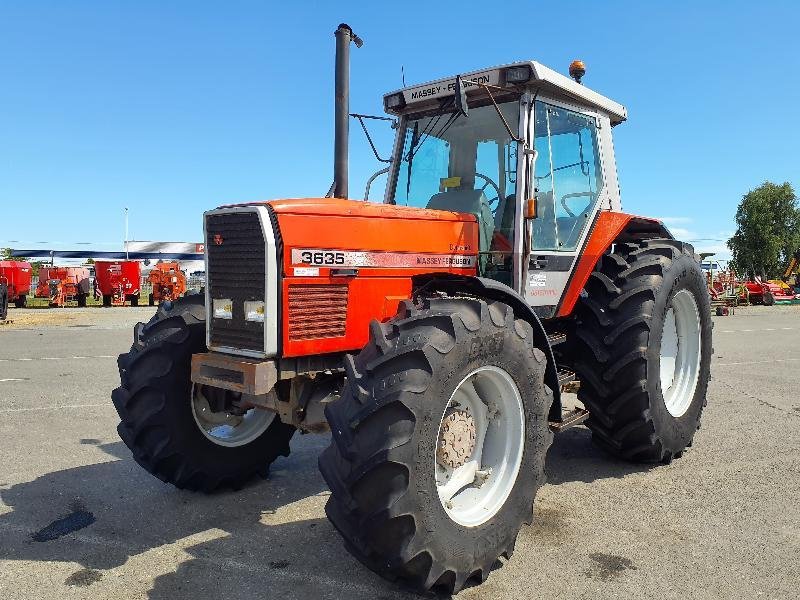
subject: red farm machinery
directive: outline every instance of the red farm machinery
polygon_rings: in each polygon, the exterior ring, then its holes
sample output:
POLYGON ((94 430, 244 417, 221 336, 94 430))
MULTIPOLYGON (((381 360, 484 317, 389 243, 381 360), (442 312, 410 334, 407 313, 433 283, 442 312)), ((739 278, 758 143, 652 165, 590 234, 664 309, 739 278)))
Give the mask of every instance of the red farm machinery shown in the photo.
POLYGON ((149 305, 152 306, 167 301, 173 301, 185 294, 187 287, 186 275, 181 271, 179 262, 160 262, 155 265, 148 275, 148 281, 151 286, 151 291, 149 295, 149 305))
POLYGON ((36 298, 47 298, 50 307, 63 307, 69 302, 76 302, 79 307, 84 307, 90 292, 90 272, 88 268, 84 267, 52 266, 42 266, 39 270, 39 278, 35 293, 36 298))
POLYGON ((131 260, 117 261, 105 261, 97 260, 95 264, 95 283, 97 292, 102 298, 103 307, 118 306, 123 306, 127 300, 132 306, 138 306, 141 281, 141 262, 131 260))
POLYGON ((0 319, 5 319, 7 315, 8 306, 13 303, 17 308, 22 308, 26 306, 27 296, 30 292, 32 275, 32 267, 28 262, 20 261, 0 261, 0 319))
POLYGON ((349 51, 362 40, 344 23, 336 31, 334 180, 327 198, 281 199, 221 207, 204 213, 206 294, 188 295, 159 309, 149 322, 136 325, 132 348, 118 359, 120 386, 112 393, 120 436, 142 468, 177 487, 208 492, 227 487, 238 489, 289 451, 294 432, 332 432, 318 465, 330 489, 325 513, 357 559, 380 575, 423 592, 457 593, 470 581, 483 582, 502 557, 510 560, 520 528, 534 519, 534 498, 546 479, 545 460, 553 435, 585 421, 596 444, 618 458, 643 463, 670 463, 692 445, 706 401, 712 351, 712 321, 707 283, 691 245, 676 240, 660 220, 622 212, 611 129, 627 120, 626 107, 580 84, 586 68, 579 60, 569 66, 572 79, 531 60, 461 74, 391 92, 382 98, 396 135, 383 203, 348 199, 349 51), (579 381, 579 409, 562 402, 562 389, 579 381))
POLYGON ((759 276, 754 276, 742 282, 740 288, 740 301, 744 303, 772 306, 777 302, 789 302, 795 300, 795 294, 793 289, 783 286, 776 282, 766 280, 759 276))

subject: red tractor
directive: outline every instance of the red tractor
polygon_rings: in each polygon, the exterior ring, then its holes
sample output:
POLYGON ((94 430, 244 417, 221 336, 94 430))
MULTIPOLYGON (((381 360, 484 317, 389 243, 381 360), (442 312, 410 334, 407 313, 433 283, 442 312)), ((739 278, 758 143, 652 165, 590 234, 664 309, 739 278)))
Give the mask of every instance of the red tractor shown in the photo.
POLYGON ((11 302, 18 308, 22 308, 26 306, 27 296, 31 289, 32 267, 28 262, 20 261, 0 261, 0 319, 6 319, 8 307, 11 302))
POLYGON ((149 295, 149 305, 152 306, 167 301, 172 301, 176 300, 186 292, 187 288, 185 274, 181 271, 179 262, 160 262, 155 265, 148 275, 148 280, 152 290, 149 295))
POLYGON ((97 260, 95 264, 95 283, 98 292, 102 297, 102 303, 103 307, 118 306, 123 306, 127 300, 132 306, 138 306, 140 292, 141 270, 141 264, 137 261, 105 261, 97 260))
POLYGON ((87 298, 90 292, 89 276, 89 269, 84 267, 49 266, 51 267, 39 267, 39 279, 35 293, 37 298, 47 298, 50 307, 63 307, 69 302, 76 302, 79 307, 85 307, 87 298))
POLYGON ((468 580, 484 581, 500 557, 511 557, 520 527, 532 521, 534 497, 545 481, 545 458, 554 433, 585 421, 597 445, 621 459, 646 463, 667 463, 681 456, 694 438, 706 400, 712 350, 709 293, 691 245, 675 240, 659 220, 622 213, 611 129, 627 119, 626 108, 581 84, 583 64, 571 64, 572 80, 536 62, 518 62, 409 87, 383 96, 385 109, 396 121, 396 136, 383 203, 349 200, 347 179, 349 47, 362 42, 346 24, 337 29, 335 176, 329 197, 272 201, 226 206, 205 213, 206 294, 184 297, 136 328, 132 349, 118 358, 121 384, 111 395, 121 420, 117 430, 141 467, 177 487, 208 492, 224 487, 239 488, 289 451, 293 432, 331 431, 331 442, 318 461, 331 491, 325 511, 351 553, 378 574, 425 591, 458 592, 468 580), (562 409, 562 386, 577 379, 583 409, 562 409))

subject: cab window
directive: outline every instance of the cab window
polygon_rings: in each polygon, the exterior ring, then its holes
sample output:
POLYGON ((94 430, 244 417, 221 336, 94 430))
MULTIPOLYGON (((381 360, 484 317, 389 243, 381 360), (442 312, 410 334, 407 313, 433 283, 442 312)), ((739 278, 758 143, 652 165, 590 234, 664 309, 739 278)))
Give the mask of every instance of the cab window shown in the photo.
POLYGON ((537 101, 535 108, 535 148, 537 152, 534 174, 534 186, 539 216, 531 224, 531 247, 536 250, 574 250, 588 224, 602 188, 602 171, 600 167, 596 127, 596 121, 594 117, 537 101))

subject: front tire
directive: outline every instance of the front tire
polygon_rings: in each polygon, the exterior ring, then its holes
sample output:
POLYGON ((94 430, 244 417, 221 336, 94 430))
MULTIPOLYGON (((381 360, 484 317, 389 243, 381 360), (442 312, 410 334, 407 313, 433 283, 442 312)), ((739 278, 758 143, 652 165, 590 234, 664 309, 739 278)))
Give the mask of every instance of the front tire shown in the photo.
MULTIPOLYGON (((138 463, 156 477, 177 487, 208 492, 224 487, 238 489, 256 475, 266 476, 270 464, 280 456, 288 456, 290 439, 296 429, 274 418, 268 423, 247 421, 247 414, 234 428, 226 425, 221 412, 211 412, 209 401, 200 396, 203 408, 197 411, 197 397, 190 378, 192 354, 206 352, 205 339, 205 309, 203 296, 192 296, 172 304, 169 310, 161 308, 141 330, 129 352, 118 358, 121 384, 112 394, 112 400, 121 420, 117 431, 138 463), (235 437, 235 428, 244 425, 244 436, 235 437), (215 435, 215 423, 220 423, 225 431, 215 435)), ((263 414, 259 409, 251 409, 256 418, 263 414)))
POLYGON ((16 308, 25 308, 27 304, 27 295, 20 295, 14 302, 16 308))
POLYGON ((503 303, 461 298, 422 299, 419 306, 405 301, 396 317, 385 324, 372 323, 369 343, 357 357, 345 360, 347 383, 340 399, 328 405, 325 412, 332 431, 332 443, 319 459, 320 470, 332 490, 325 511, 353 555, 384 578, 401 581, 420 591, 458 592, 469 579, 485 580, 499 556, 510 557, 521 525, 531 522, 533 502, 538 489, 545 481, 544 460, 552 439, 547 420, 553 393, 543 383, 546 358, 534 345, 531 324, 515 318, 512 309, 503 303), (473 460, 476 470, 470 470, 464 487, 447 488, 449 478, 462 477, 473 460), (475 439, 464 446, 459 430, 476 433, 475 439), (442 435, 452 422, 454 436, 442 435), (489 415, 482 430, 480 414, 489 415))
POLYGON ((590 412, 588 424, 596 444, 616 455, 636 462, 668 462, 680 456, 694 438, 706 400, 712 351, 710 301, 704 276, 689 244, 665 239, 618 244, 614 252, 603 256, 592 273, 576 308, 576 371, 581 381, 578 397, 590 412))

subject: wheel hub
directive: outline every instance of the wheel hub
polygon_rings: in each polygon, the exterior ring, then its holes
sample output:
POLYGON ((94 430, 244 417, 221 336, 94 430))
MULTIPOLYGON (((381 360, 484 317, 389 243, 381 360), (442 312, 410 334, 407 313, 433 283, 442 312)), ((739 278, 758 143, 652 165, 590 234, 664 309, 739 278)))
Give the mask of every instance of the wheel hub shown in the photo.
POLYGON ((260 436, 270 425, 276 416, 274 412, 256 408, 251 408, 243 412, 236 410, 235 406, 226 407, 212 401, 212 391, 201 385, 193 385, 190 404, 195 423, 206 438, 218 445, 229 447, 236 447, 246 445, 260 436))
POLYGON ((440 422, 432 464, 439 500, 451 520, 465 527, 475 527, 489 520, 502 508, 513 489, 521 464, 525 439, 525 428, 523 402, 518 387, 509 373, 500 367, 487 365, 474 370, 457 385, 447 404, 440 422))
POLYGON ((675 294, 665 315, 660 346, 660 382, 662 394, 668 412, 675 418, 683 416, 689 408, 693 399, 699 376, 701 348, 701 334, 699 310, 695 299, 688 290, 682 289, 675 294))
POLYGON ((442 421, 437 452, 437 460, 440 465, 454 469, 463 466, 471 456, 475 448, 476 442, 476 429, 475 420, 467 410, 455 410, 448 413, 442 421))

